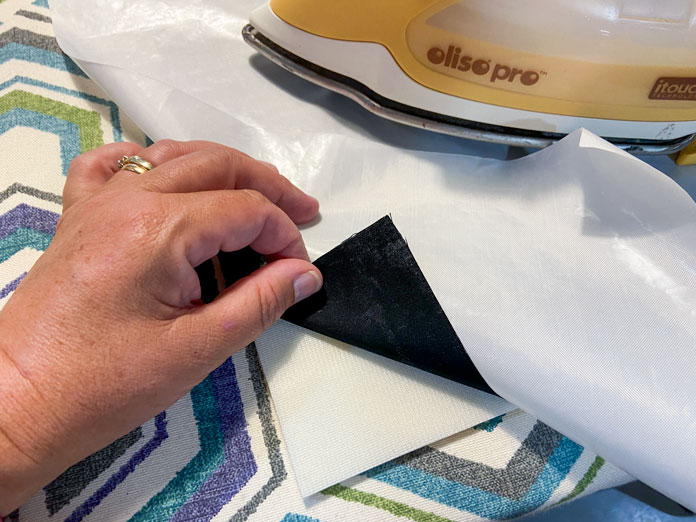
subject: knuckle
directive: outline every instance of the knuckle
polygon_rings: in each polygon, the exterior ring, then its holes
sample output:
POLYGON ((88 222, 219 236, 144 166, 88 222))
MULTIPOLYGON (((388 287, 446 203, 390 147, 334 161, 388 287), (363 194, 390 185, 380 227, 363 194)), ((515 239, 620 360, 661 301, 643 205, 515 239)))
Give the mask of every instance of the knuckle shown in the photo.
POLYGON ((235 191, 237 196, 241 198, 251 205, 254 206, 265 206, 270 204, 270 201, 261 193, 255 190, 251 189, 242 189, 235 191))
POLYGON ((111 213, 111 218, 114 222, 111 228, 123 231, 129 242, 134 243, 152 242, 160 236, 167 212, 160 197, 145 192, 131 196, 131 204, 119 205, 111 213))
POLYGON ((76 171, 80 171, 91 167, 93 163, 91 155, 87 154, 81 154, 74 158, 70 164, 69 168, 68 175, 76 171))
POLYGON ((286 196, 292 194, 296 189, 295 185, 286 177, 281 174, 277 174, 280 181, 281 193, 279 199, 281 199, 286 196))
POLYGON ((66 181, 66 183, 63 188, 62 195, 62 205, 63 211, 64 213, 73 202, 73 193, 75 193, 75 189, 73 187, 72 183, 66 181))
POLYGON ((239 158, 231 152, 231 149, 219 147, 221 148, 212 148, 205 151, 205 153, 208 157, 210 161, 220 166, 223 171, 228 169, 232 170, 236 170, 239 162, 239 158))
POLYGON ((262 160, 250 158, 248 158, 252 161, 260 165, 265 169, 269 171, 273 175, 280 175, 280 172, 276 165, 272 163, 262 160))
POLYGON ((55 232, 57 233, 60 229, 64 221, 64 217, 65 209, 64 211, 59 218, 56 224, 55 232))
POLYGON ((150 151, 151 158, 156 161, 161 158, 176 156, 180 155, 183 151, 182 142, 169 139, 158 140, 151 148, 150 151))
POLYGON ((287 292, 283 292, 277 285, 270 281, 261 281, 256 283, 256 296, 259 315, 260 326, 264 331, 271 327, 280 317, 285 309, 290 305, 290 299, 287 292))
POLYGON ((238 173, 247 169, 250 159, 242 153, 234 149, 227 147, 223 147, 214 150, 218 155, 218 157, 220 162, 227 174, 236 177, 238 173))

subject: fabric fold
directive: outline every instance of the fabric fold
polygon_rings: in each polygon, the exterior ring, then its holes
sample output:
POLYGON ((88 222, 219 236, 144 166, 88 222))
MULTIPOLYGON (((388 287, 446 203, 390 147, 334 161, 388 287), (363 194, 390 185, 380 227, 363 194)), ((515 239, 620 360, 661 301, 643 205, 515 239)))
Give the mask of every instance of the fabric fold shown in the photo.
POLYGON ((494 393, 483 379, 466 352, 418 265, 405 240, 395 226, 390 216, 386 216, 354 235, 314 262, 324 276, 324 286, 320 292, 289 309, 282 318, 313 331, 420 369, 490 393, 494 393))

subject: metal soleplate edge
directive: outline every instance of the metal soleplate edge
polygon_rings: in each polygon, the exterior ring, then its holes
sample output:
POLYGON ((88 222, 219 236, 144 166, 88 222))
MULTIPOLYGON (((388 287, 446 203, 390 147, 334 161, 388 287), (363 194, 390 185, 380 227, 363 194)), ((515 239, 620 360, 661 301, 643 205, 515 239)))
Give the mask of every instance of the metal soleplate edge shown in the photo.
MULTIPOLYGON (((288 51, 275 43, 249 24, 244 27, 242 32, 244 40, 261 54, 273 62, 292 73, 306 80, 352 99, 370 112, 392 121, 418 128, 458 137, 519 147, 544 148, 563 138, 564 134, 533 131, 494 125, 456 118, 420 109, 393 101, 380 95, 358 81, 316 65, 288 51)), ((672 140, 652 140, 626 139, 607 137, 607 141, 622 149, 635 154, 671 154, 679 151, 691 143, 696 135, 692 134, 672 140)))

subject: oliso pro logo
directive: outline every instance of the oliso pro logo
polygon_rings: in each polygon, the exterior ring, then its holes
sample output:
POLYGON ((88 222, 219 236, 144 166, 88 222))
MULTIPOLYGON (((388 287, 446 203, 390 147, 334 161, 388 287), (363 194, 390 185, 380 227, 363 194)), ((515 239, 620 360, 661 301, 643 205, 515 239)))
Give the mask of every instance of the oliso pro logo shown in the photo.
POLYGON ((530 87, 538 83, 541 77, 547 74, 543 71, 539 72, 532 70, 526 70, 498 63, 494 63, 489 59, 477 59, 468 55, 462 55, 462 49, 454 45, 449 45, 446 51, 438 47, 431 47, 427 53, 427 59, 432 64, 464 72, 469 72, 478 76, 487 77, 490 82, 505 81, 512 83, 517 82, 522 85, 530 87))
POLYGON ((656 82, 649 96, 649 99, 656 100, 696 100, 696 78, 692 77, 661 77, 656 82))

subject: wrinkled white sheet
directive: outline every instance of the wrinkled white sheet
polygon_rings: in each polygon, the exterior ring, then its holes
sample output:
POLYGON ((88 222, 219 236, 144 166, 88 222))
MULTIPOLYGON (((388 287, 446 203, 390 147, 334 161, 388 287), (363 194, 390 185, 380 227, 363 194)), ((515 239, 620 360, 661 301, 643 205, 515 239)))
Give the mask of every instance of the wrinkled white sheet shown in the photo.
MULTIPOLYGON (((132 1, 52 0, 54 27, 60 45, 98 81, 152 138, 210 139, 232 145, 276 165, 293 181, 322 201, 322 220, 303 231, 311 255, 316 257, 385 214, 391 213, 464 345, 487 381, 502 396, 686 506, 696 510, 696 382, 696 205, 678 185, 655 169, 580 130, 556 146, 515 161, 503 161, 507 149, 432 135, 377 119, 341 97, 307 84, 258 57, 241 40, 240 30, 260 0, 206 0, 132 1)), ((285 350, 277 338, 259 346, 276 407, 290 381, 273 379, 300 371, 282 358, 265 357, 264 350, 285 350)), ((288 435, 293 411, 277 409, 302 492, 314 489, 301 481, 302 449, 288 435)), ((304 421, 322 423, 322 409, 304 421)), ((348 375, 360 368, 346 361, 343 371, 348 375)), ((361 411, 344 411, 360 421, 361 411)), ((323 343, 308 343, 323 351, 323 343)))

